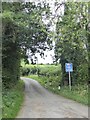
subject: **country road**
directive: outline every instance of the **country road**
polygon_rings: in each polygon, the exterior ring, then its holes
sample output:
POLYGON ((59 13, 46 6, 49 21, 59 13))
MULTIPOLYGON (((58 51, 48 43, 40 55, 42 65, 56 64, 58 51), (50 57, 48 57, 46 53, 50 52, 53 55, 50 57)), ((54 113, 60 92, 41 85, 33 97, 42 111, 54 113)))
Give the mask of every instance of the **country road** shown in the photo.
POLYGON ((22 77, 21 79, 25 82, 25 99, 20 111, 17 117, 18 118, 88 118, 88 107, 76 102, 65 98, 58 95, 56 95, 50 92, 41 86, 37 81, 27 78, 22 77))

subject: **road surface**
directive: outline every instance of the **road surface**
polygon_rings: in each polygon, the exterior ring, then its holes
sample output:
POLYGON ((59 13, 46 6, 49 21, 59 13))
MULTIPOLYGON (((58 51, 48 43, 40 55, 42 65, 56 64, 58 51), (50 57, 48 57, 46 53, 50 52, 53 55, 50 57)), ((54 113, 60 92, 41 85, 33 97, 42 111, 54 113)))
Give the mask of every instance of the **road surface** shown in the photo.
POLYGON ((65 98, 58 95, 56 95, 50 92, 44 88, 36 81, 29 78, 25 78, 23 77, 21 78, 25 83, 25 99, 20 111, 17 117, 18 118, 88 118, 88 107, 76 102, 65 98))

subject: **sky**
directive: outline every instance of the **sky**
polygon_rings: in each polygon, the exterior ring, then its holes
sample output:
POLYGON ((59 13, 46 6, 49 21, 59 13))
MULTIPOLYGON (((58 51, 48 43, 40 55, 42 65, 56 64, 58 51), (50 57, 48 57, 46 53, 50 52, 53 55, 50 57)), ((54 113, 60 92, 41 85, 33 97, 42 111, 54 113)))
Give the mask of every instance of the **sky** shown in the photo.
MULTIPOLYGON (((47 50, 45 51, 44 52, 44 57, 42 58, 39 54, 41 53, 37 53, 36 52, 35 57, 37 57, 37 59, 36 64, 40 64, 41 63, 46 64, 50 63, 48 64, 52 64, 55 59, 54 54, 54 50, 47 50)), ((28 58, 30 64, 31 62, 31 58, 32 57, 28 58)), ((35 60, 34 57, 35 56, 32 56, 33 60, 35 60)), ((28 50, 28 54, 26 55, 30 54, 28 50)))
MULTIPOLYGON (((39 54, 36 54, 37 57, 38 59, 38 61, 37 62, 38 64, 43 63, 43 64, 48 64, 48 63, 50 64, 53 63, 53 57, 54 57, 54 50, 47 50, 44 52, 44 54, 46 57, 44 57, 44 59, 43 58, 41 58, 41 56, 39 54)), ((55 13, 55 6, 54 5, 55 0, 46 0, 47 3, 49 3, 50 6, 50 8, 53 14, 57 14, 55 13)), ((50 30, 55 31, 55 25, 52 26, 50 29, 50 30)), ((40 2, 41 1, 42 2, 43 0, 37 0, 35 2, 38 2, 39 1, 40 2)), ((47 20, 43 22, 46 22, 47 23, 47 20)), ((30 1, 33 1, 33 0, 30 0, 30 1)), ((45 0, 44 0, 45 1, 45 0)))
MULTIPOLYGON (((38 59, 38 64, 42 63, 45 64, 49 63, 49 64, 53 63, 54 54, 54 50, 49 50, 51 51, 47 50, 44 52, 45 57, 46 56, 48 56, 43 58, 45 59, 41 58, 42 57, 38 54, 36 54, 36 55, 38 59)), ((55 9, 56 9, 54 5, 55 0, 47 0, 45 1, 48 3, 49 3, 51 11, 52 11, 53 15, 55 15, 56 13, 55 14, 55 9)), ((62 14, 59 12, 64 11, 64 7, 62 7, 58 9, 57 14, 58 14, 62 14)), ((55 31, 55 25, 54 23, 50 30, 55 31)), ((36 2, 40 1, 38 2, 42 1, 41 2, 46 0, 40 0, 35 0, 35 2, 36 2)), ((64 0, 56 0, 59 1, 60 3, 64 0)), ((29 1, 33 2, 33 0, 31 0, 29 1)), ((45 22, 47 22, 46 20, 45 22)), ((56 21, 57 21, 57 20, 56 19, 56 21)), ((30 60, 29 59, 29 61, 30 61, 30 60)), ((27 0, 27 1, 28 1, 28 0, 27 0)))
POLYGON ((43 57, 46 59, 41 58, 41 56, 39 54, 35 55, 39 58, 38 59, 37 63, 40 64, 41 63, 46 64, 50 63, 49 64, 53 63, 53 58, 51 57, 54 57, 54 50, 48 51, 48 50, 44 52, 44 55, 47 57, 43 57))

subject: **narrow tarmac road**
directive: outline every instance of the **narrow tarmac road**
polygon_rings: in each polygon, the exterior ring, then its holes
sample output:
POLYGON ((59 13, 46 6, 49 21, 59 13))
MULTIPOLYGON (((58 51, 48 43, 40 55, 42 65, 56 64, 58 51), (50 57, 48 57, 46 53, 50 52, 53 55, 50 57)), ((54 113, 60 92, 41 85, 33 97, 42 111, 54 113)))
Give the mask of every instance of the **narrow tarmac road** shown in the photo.
POLYGON ((40 85, 37 81, 27 78, 22 77, 21 79, 25 82, 25 100, 19 113, 17 117, 18 118, 88 118, 88 107, 71 100, 65 98, 58 95, 56 95, 48 91, 40 85))

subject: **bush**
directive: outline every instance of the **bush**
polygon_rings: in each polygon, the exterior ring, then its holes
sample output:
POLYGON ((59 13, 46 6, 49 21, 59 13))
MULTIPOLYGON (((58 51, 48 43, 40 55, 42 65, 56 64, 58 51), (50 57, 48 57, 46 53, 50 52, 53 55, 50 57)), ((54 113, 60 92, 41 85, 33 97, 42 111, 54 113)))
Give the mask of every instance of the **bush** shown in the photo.
POLYGON ((75 72, 75 70, 71 73, 72 81, 73 85, 79 84, 83 85, 84 84, 88 84, 88 67, 87 63, 85 64, 86 63, 83 64, 78 66, 76 70, 75 72))
POLYGON ((20 56, 19 49, 15 41, 15 43, 10 39, 12 38, 8 38, 8 40, 6 36, 3 40, 2 47, 2 83, 3 87, 10 88, 12 85, 12 88, 14 84, 16 84, 19 79, 20 75, 20 56))
POLYGON ((27 68, 22 67, 21 70, 21 75, 24 76, 28 76, 30 74, 30 70, 31 69, 27 68))
POLYGON ((60 76, 55 77, 53 76, 48 77, 50 78, 46 77, 34 75, 32 75, 30 76, 29 77, 36 80, 43 86, 49 90, 55 93, 63 96, 70 99, 74 100, 83 104, 88 105, 88 86, 86 84, 84 85, 79 84, 74 86, 72 86, 72 90, 70 92, 69 86, 66 86, 60 87, 60 90, 59 88, 61 81, 60 80, 60 76))
POLYGON ((37 74, 37 67, 35 66, 31 68, 30 74, 37 74))
POLYGON ((40 72, 39 68, 38 68, 35 66, 31 67, 21 67, 21 75, 23 76, 27 76, 31 74, 39 74, 39 70, 40 72))
POLYGON ((60 76, 61 74, 60 66, 50 65, 48 65, 44 67, 39 67, 40 71, 39 70, 39 75, 44 76, 49 76, 47 77, 54 76, 60 76))
POLYGON ((2 113, 2 117, 6 119, 7 118, 15 118, 17 114, 20 109, 20 107, 24 99, 24 95, 23 91, 24 89, 24 85, 23 81, 20 80, 17 84, 18 85, 14 86, 15 87, 9 90, 8 88, 8 90, 3 88, 2 96, 3 104, 2 113))

